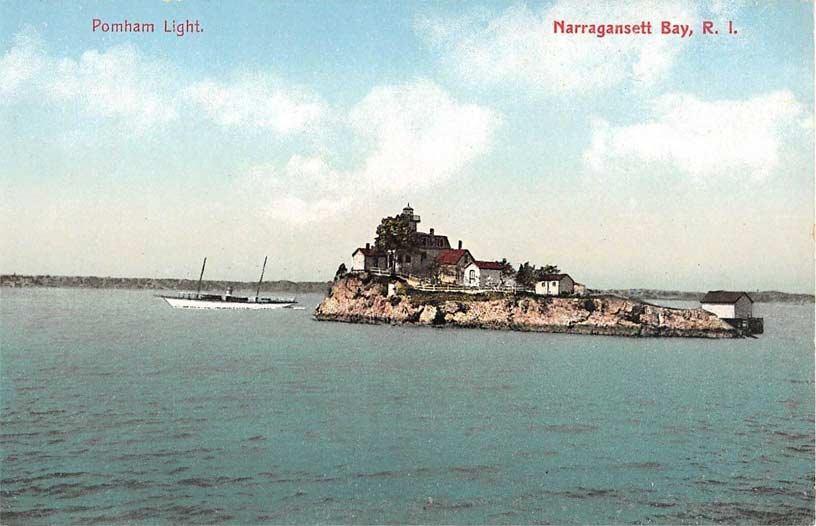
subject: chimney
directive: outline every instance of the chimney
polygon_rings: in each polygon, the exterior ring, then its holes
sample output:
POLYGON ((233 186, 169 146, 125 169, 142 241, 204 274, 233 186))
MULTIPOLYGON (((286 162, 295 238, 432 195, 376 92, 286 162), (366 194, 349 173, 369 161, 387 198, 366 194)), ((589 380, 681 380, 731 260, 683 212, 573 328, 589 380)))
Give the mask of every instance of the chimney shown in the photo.
POLYGON ((367 250, 370 249, 370 243, 367 242, 365 246, 365 247, 367 250))
POLYGON ((462 240, 459 240, 458 243, 458 249, 462 250, 462 240))
POLYGON ((430 236, 434 236, 434 228, 430 228, 429 232, 430 234, 430 236))

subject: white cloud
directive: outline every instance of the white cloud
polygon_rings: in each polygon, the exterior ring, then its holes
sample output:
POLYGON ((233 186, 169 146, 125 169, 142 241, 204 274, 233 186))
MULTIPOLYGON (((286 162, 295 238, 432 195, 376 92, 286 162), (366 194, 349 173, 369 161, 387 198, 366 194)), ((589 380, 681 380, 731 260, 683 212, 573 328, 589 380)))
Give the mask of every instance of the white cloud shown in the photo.
POLYGON ((90 50, 83 53, 78 60, 66 57, 60 58, 49 55, 39 34, 30 27, 16 34, 14 46, 0 58, 0 92, 7 102, 23 97, 34 97, 59 105, 75 104, 87 114, 124 120, 128 126, 141 130, 154 124, 172 121, 177 117, 177 106, 173 92, 177 77, 176 71, 169 63, 145 57, 132 45, 113 46, 104 52, 90 50))
POLYGON ((307 129, 316 125, 326 112, 326 105, 317 97, 304 91, 283 87, 274 79, 265 75, 245 75, 233 82, 223 83, 208 80, 193 84, 186 89, 185 94, 192 103, 200 107, 209 119, 223 126, 232 128, 271 129, 283 135, 307 129))
POLYGON ((7 100, 18 93, 23 85, 42 70, 46 61, 45 48, 41 37, 32 27, 28 26, 14 36, 14 46, 4 55, 0 59, 0 94, 7 100))
POLYGON ((274 219, 282 220, 295 225, 302 225, 319 222, 336 217, 341 212, 348 209, 351 201, 347 198, 336 199, 332 198, 304 199, 290 195, 286 195, 278 198, 274 198, 264 210, 265 214, 274 219))
POLYGON ((707 5, 710 15, 714 18, 719 21, 734 17, 746 4, 746 0, 711 0, 711 2, 707 5))
POLYGON ((274 217, 298 224, 329 219, 374 195, 393 194, 409 189, 427 188, 445 182, 462 173, 466 165, 486 153, 489 149, 493 133, 500 121, 499 117, 489 110, 475 105, 458 103, 437 85, 427 80, 420 80, 407 84, 375 88, 350 110, 348 124, 366 148, 364 159, 357 166, 345 171, 336 170, 322 157, 292 156, 282 168, 273 168, 267 165, 248 170, 257 177, 263 173, 281 193, 266 210, 274 217))
POLYGON ((669 94, 653 99, 650 106, 651 118, 644 122, 621 126, 614 126, 600 118, 593 122, 591 145, 584 153, 584 161, 593 172, 602 173, 631 171, 632 167, 647 165, 652 168, 672 169, 694 177, 718 176, 722 175, 764 177, 773 173, 779 166, 780 152, 787 132, 810 136, 810 132, 803 123, 804 108, 790 91, 780 91, 743 100, 702 101, 692 95, 681 93, 669 94))
POLYGON ((660 35, 660 20, 668 20, 699 27, 700 14, 696 4, 668 1, 654 2, 632 1, 625 2, 585 3, 562 0, 551 7, 536 9, 514 5, 495 17, 469 17, 450 19, 427 17, 418 20, 415 27, 432 47, 440 52, 446 65, 459 77, 474 82, 510 85, 544 93, 586 93, 604 89, 628 81, 647 86, 667 76, 678 56, 689 40, 660 35), (591 35, 554 34, 553 23, 556 19, 571 23, 639 24, 641 20, 652 21, 652 35, 608 35, 602 38, 591 35))
POLYGON ((145 57, 132 45, 113 46, 105 52, 94 50, 84 52, 78 60, 64 58, 54 62, 52 71, 41 78, 42 86, 49 97, 57 101, 77 102, 89 113, 109 117, 126 119, 140 128, 175 120, 178 116, 177 102, 173 94, 177 74, 174 68, 167 63, 145 57))
POLYGON ((500 120, 492 111, 476 105, 458 103, 436 84, 427 80, 420 80, 406 85, 377 87, 352 109, 349 119, 354 130, 374 145, 359 174, 365 182, 378 183, 395 191, 413 187, 427 187, 444 181, 456 174, 469 162, 485 153, 489 147, 493 132, 500 120))
POLYGON ((321 98, 302 88, 288 86, 269 74, 242 74, 227 80, 206 80, 193 82, 171 64, 145 55, 132 45, 115 46, 103 51, 89 49, 76 58, 50 56, 35 31, 19 34, 13 47, 0 58, 0 92, 7 95, 0 104, 10 104, 12 98, 21 97, 53 108, 76 110, 62 113, 79 118, 77 129, 94 117, 87 129, 97 129, 99 118, 123 125, 123 134, 131 130, 141 134, 174 121, 197 117, 233 132, 249 131, 282 136, 304 132, 298 146, 306 144, 319 155, 289 155, 288 162, 253 166, 244 172, 256 193, 248 197, 256 209, 264 209, 270 217, 300 223, 330 218, 369 198, 417 189, 427 189, 462 174, 468 164, 486 154, 501 118, 489 109, 455 100, 445 90, 426 78, 402 84, 376 87, 346 112, 330 108, 321 98), (337 164, 335 159, 352 159, 350 163, 337 164))
POLYGON ((0 93, 6 103, 25 97, 36 98, 63 107, 74 103, 85 115, 102 117, 120 121, 129 128, 142 132, 155 125, 177 120, 183 113, 201 115, 224 128, 248 130, 271 130, 282 136, 313 127, 327 113, 326 104, 318 97, 302 89, 288 87, 269 74, 243 75, 225 83, 209 80, 193 82, 183 76, 183 72, 167 61, 144 55, 133 45, 117 45, 104 50, 87 50, 77 59, 48 54, 41 36, 29 26, 15 36, 14 45, 0 59, 0 93))

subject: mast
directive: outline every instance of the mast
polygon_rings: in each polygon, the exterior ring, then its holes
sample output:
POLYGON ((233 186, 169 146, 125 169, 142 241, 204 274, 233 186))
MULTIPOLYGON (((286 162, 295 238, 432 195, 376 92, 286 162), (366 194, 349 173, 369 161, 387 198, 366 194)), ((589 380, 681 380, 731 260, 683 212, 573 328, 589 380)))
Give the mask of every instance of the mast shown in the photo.
POLYGON ((260 293, 261 284, 263 279, 265 268, 267 261, 268 256, 265 256, 265 258, 263 264, 261 275, 259 280, 257 289, 256 294, 256 298, 258 298, 260 293))
POLYGON ((198 283, 196 296, 200 298, 200 293, 203 276, 206 264, 207 259, 205 256, 202 266, 200 276, 198 283))

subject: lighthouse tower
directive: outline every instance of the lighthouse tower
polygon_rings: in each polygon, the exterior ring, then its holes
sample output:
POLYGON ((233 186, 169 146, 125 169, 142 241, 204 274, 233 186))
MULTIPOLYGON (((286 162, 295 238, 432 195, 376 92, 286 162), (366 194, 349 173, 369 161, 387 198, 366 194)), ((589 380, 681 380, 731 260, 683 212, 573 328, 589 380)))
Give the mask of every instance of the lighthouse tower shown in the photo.
POLYGON ((414 209, 411 207, 409 202, 406 207, 402 211, 401 216, 403 220, 407 222, 412 232, 417 232, 417 226, 420 221, 420 216, 414 214, 414 209))

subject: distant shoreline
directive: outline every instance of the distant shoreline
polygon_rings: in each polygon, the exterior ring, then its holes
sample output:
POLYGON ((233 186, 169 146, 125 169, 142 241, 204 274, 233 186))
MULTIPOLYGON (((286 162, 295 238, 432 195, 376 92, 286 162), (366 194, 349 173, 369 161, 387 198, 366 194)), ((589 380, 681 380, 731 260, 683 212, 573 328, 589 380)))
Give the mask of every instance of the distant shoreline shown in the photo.
MULTIPOLYGON (((31 275, 3 274, 0 278, 0 287, 17 288, 67 288, 161 290, 196 290, 197 280, 173 278, 143 278, 75 276, 31 275)), ((637 299, 654 299, 688 301, 699 301, 705 292, 650 289, 589 289, 592 295, 603 295, 610 294, 637 299)), ((308 293, 326 293, 333 282, 276 280, 263 282, 262 291, 278 291, 308 293)), ((747 292, 756 303, 814 303, 814 294, 790 293, 776 291, 747 292)), ((250 281, 204 280, 201 287, 205 290, 220 290, 230 287, 237 289, 255 289, 258 282, 250 281)))
MULTIPOLYGON (((0 287, 15 288, 70 288, 103 289, 160 290, 196 290, 199 281, 191 279, 167 278, 138 278, 82 276, 27 275, 3 274, 0 278, 0 287)), ((262 282, 261 291, 295 292, 302 293, 326 293, 332 282, 298 282, 287 280, 271 280, 262 282)), ((203 280, 201 286, 202 290, 215 290, 220 291, 230 287, 237 290, 246 289, 256 289, 258 281, 203 280)))
MULTIPOLYGON (((653 289, 617 289, 595 290, 590 289, 589 294, 611 294, 640 300, 651 299, 686 301, 693 301, 698 302, 705 294, 705 292, 659 290, 653 289)), ((789 293, 778 291, 746 291, 749 296, 757 303, 792 303, 797 304, 814 303, 814 295, 802 293, 789 293)))

